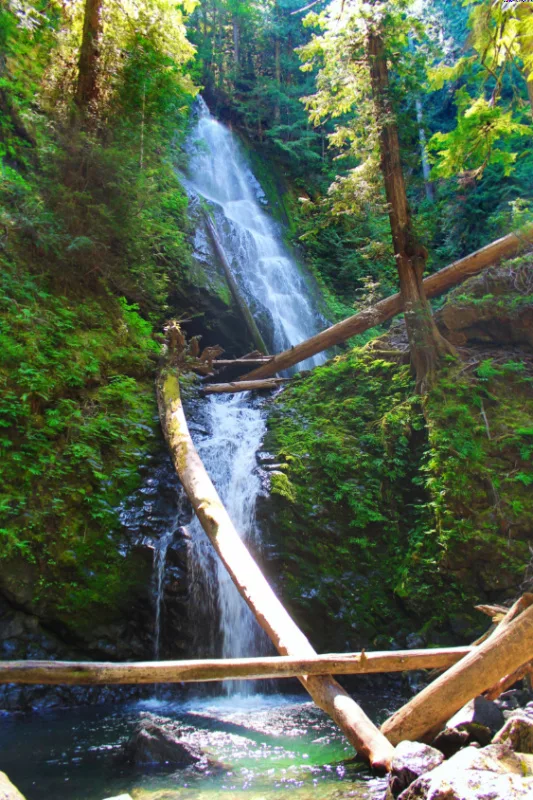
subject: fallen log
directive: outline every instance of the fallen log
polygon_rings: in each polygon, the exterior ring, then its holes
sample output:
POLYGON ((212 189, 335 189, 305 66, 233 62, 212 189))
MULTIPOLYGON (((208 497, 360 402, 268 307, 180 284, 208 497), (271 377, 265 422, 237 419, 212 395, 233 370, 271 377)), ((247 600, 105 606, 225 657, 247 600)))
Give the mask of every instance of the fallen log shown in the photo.
POLYGON ((237 365, 252 366, 267 363, 271 360, 272 356, 261 356, 263 357, 251 358, 246 358, 246 357, 231 359, 217 359, 212 363, 215 368, 237 365))
POLYGON ((255 390, 269 390, 277 388, 287 382, 290 379, 276 378, 270 378, 262 380, 241 381, 226 383, 205 384, 200 390, 202 394, 227 393, 234 393, 255 390))
MULTIPOLYGON (((533 605, 528 607, 513 619, 518 609, 516 604, 489 638, 458 663, 448 670, 389 718, 380 729, 394 745, 404 740, 424 741, 429 738, 468 701, 484 692, 504 677, 512 673, 529 660, 533 652, 533 605)), ((521 598, 521 607, 528 603, 521 598)))
POLYGON ((223 268, 230 291, 237 306, 247 327, 252 340, 258 351, 266 355, 268 351, 262 336, 234 277, 225 252, 218 237, 217 232, 208 214, 204 214, 207 229, 217 256, 223 268))
POLYGON ((343 654, 329 654, 303 658, 284 656, 252 658, 123 663, 105 662, 68 662, 33 660, 0 662, 0 683, 72 685, 138 684, 190 682, 204 682, 224 680, 267 679, 298 677, 303 674, 312 675, 337 674, 369 674, 449 667, 471 652, 472 647, 459 647, 421 650, 343 654))
MULTIPOLYGON (((316 652, 281 603, 238 534, 209 477, 195 448, 189 432, 181 401, 178 379, 172 372, 162 371, 157 382, 158 403, 162 426, 177 473, 202 526, 244 600, 281 655, 291 655, 299 658, 316 656, 316 652)), ((336 722, 359 753, 378 770, 389 769, 393 755, 393 747, 357 704, 331 676, 309 676, 304 674, 299 678, 316 703, 336 722)))
POLYGON ((496 700, 504 692, 511 688, 516 683, 525 677, 533 674, 533 661, 529 661, 509 675, 503 678, 484 694, 488 700, 496 700))
MULTIPOLYGON (((241 376, 241 380, 266 378, 295 365, 321 352, 344 342, 348 339, 380 324, 403 311, 400 294, 396 294, 379 302, 374 306, 344 320, 301 343, 273 357, 269 363, 241 376)), ((426 278, 422 283, 427 297, 437 296, 460 282, 505 258, 509 258, 518 254, 533 242, 533 226, 529 226, 522 231, 510 234, 457 261, 426 278)))

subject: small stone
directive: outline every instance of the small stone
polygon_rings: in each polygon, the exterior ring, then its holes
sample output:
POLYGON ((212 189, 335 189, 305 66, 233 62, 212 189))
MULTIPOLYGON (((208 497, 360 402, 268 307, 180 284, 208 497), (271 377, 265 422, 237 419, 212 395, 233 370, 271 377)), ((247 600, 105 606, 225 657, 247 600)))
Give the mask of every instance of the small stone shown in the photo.
POLYGON ((406 647, 409 649, 423 649, 426 645, 426 641, 424 637, 416 633, 412 633, 406 636, 406 647))
POLYGON ((463 747, 468 743, 469 735, 467 731, 448 727, 439 733, 432 743, 432 746, 441 752, 445 758, 449 758, 459 751, 463 747))
POLYGON ((408 741, 402 741, 395 749, 389 779, 389 794, 396 798, 400 793, 421 775, 440 765, 444 759, 443 754, 429 745, 408 741))
POLYGON ((496 743, 505 743, 519 753, 533 754, 533 717, 522 711, 517 711, 506 721, 504 726, 495 736, 493 741, 496 743))

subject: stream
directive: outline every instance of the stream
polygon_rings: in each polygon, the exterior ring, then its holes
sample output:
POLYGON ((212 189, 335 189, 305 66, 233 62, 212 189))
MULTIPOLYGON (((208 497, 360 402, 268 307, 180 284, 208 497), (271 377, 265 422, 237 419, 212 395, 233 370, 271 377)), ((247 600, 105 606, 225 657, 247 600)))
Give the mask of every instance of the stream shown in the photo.
MULTIPOLYGON (((170 692, 161 686, 152 699, 129 704, 37 712, 31 715, 6 716, 0 729, 1 766, 29 800, 102 800, 128 791, 135 800, 200 800, 217 797, 262 800, 276 796, 294 798, 376 800, 383 797, 385 784, 349 763, 354 751, 333 723, 303 694, 282 694, 272 686, 229 681, 219 685, 215 695, 199 688, 170 692), (182 723, 196 743, 219 765, 214 768, 176 770, 169 766, 137 771, 120 758, 121 748, 142 716, 149 713, 182 723)), ((184 180, 191 202, 207 210, 236 281, 271 352, 280 351, 313 335, 324 324, 303 272, 284 245, 280 229, 265 211, 265 198, 234 133, 214 119, 200 99, 188 140, 189 168, 184 180)), ((265 400, 245 394, 212 396, 202 402, 201 420, 191 427, 197 448, 235 524, 253 552, 261 556, 262 542, 255 516, 256 501, 261 490, 256 458, 266 430, 265 400)), ((273 651, 224 569, 195 518, 187 527, 189 572, 189 615, 196 635, 191 656, 250 656, 273 651)), ((164 581, 168 548, 180 523, 179 514, 154 547, 154 657, 164 652, 164 581)), ((396 701, 380 692, 379 699, 366 695, 358 699, 373 718, 384 719, 396 701)), ((307 369, 324 361, 320 355, 301 366, 307 369)))

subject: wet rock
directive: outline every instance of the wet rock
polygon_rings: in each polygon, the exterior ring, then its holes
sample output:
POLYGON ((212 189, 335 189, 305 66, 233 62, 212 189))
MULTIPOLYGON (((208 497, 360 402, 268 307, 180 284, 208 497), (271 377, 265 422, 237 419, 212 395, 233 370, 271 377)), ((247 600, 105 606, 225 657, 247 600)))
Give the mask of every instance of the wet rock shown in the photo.
MULTIPOLYGON (((474 726, 481 726, 494 733, 500 729, 504 722, 504 718, 501 709, 493 702, 481 696, 478 696, 468 703, 453 716, 447 723, 447 727, 470 731, 475 729, 474 726)), ((487 742, 479 742, 486 745, 490 739, 490 735, 487 742)))
POLYGON ((481 749, 470 747, 464 749, 435 769, 421 776, 399 796, 399 800, 530 800, 533 795, 533 778, 524 777, 524 769, 519 757, 507 745, 493 744, 481 749))
POLYGON ((205 759, 201 750, 188 742, 181 740, 179 726, 171 722, 163 723, 149 716, 141 721, 125 747, 124 753, 126 760, 138 766, 170 764, 174 766, 185 767, 198 763, 205 759))
POLYGON ((25 800, 24 796, 20 792, 11 782, 5 773, 0 772, 0 800, 25 800))
POLYGON ((468 743, 470 734, 466 731, 448 727, 439 733, 432 743, 432 746, 441 752, 446 758, 450 758, 468 743))
POLYGON ((481 770, 467 770, 461 773, 434 776, 431 772, 419 779, 400 795, 399 800, 532 800, 533 794, 533 778, 523 778, 514 774, 503 775, 481 770))
POLYGON ((416 742, 402 741, 395 749, 388 786, 389 796, 396 797, 420 776, 440 765, 444 759, 442 753, 430 746, 416 742))
POLYGON ((494 738, 495 743, 508 745, 516 751, 520 753, 533 754, 533 716, 523 710, 514 712, 494 738))
POLYGON ((425 648, 427 643, 425 638, 421 635, 416 633, 411 633, 406 636, 406 647, 409 649, 421 649, 425 648))

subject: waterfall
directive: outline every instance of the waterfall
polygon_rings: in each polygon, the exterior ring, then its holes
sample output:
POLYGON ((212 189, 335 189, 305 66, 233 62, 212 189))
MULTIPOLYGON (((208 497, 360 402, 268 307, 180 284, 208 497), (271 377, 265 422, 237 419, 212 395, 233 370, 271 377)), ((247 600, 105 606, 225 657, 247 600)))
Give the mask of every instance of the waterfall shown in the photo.
POLYGON ((154 561, 155 595, 154 601, 155 609, 154 634, 154 660, 159 662, 160 658, 161 626, 161 615, 164 597, 164 581, 168 548, 174 537, 176 530, 176 526, 173 526, 170 530, 163 534, 157 542, 154 549, 154 561))
MULTIPOLYGON (((261 206, 264 195, 243 154, 236 136, 211 116, 204 102, 200 99, 197 118, 188 138, 189 166, 188 175, 184 182, 191 198, 208 204, 214 227, 235 279, 271 352, 277 352, 302 341, 316 333, 322 321, 314 305, 305 280, 299 268, 284 246, 278 227, 261 206)), ((255 518, 255 507, 261 484, 257 471, 256 455, 265 433, 265 413, 262 401, 245 393, 234 395, 212 395, 204 403, 205 425, 208 435, 194 437, 201 457, 237 529, 256 552, 261 548, 255 518)), ((190 527, 191 604, 198 621, 197 654, 228 657, 253 656, 262 648, 263 635, 195 518, 190 527), (218 620, 218 630, 214 626, 213 620, 218 620)), ((226 691, 248 691, 250 683, 244 682, 227 682, 226 691)), ((309 368, 324 361, 324 356, 315 356, 301 366, 309 368)))

